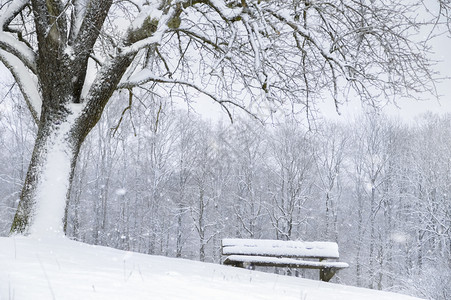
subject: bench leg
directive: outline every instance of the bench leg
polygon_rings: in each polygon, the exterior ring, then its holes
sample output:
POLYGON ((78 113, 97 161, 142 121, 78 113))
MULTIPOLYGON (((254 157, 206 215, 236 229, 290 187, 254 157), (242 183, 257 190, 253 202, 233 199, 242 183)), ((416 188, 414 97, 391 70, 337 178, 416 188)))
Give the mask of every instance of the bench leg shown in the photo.
POLYGON ((238 262, 233 262, 233 264, 229 264, 234 267, 245 268, 251 270, 255 270, 255 265, 251 263, 249 264, 250 263, 238 262))
POLYGON ((336 269, 334 268, 322 268, 324 269, 320 269, 320 280, 323 281, 327 282, 335 275, 336 271, 336 269))
POLYGON ((234 262, 230 264, 231 266, 240 268, 244 268, 244 263, 242 262, 234 262))

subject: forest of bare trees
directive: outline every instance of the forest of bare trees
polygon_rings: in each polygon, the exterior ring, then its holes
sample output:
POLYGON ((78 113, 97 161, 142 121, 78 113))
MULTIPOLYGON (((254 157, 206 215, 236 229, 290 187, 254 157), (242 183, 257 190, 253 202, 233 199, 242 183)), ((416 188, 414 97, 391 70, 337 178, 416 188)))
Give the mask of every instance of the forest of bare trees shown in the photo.
MULTIPOLYGON (((425 114, 409 125, 380 114, 365 114, 345 124, 329 121, 317 122, 316 130, 308 130, 298 122, 264 125, 248 118, 237 117, 232 125, 229 121, 206 121, 195 114, 176 109, 163 101, 145 107, 139 104, 128 111, 119 127, 116 115, 124 109, 117 101, 113 101, 81 150, 69 205, 67 236, 84 242, 146 253, 216 262, 220 262, 220 239, 226 237, 244 237, 295 240, 329 240, 338 242, 342 259, 352 267, 339 273, 335 280, 343 283, 377 289, 398 291, 431 299, 448 299, 451 295, 451 208, 450 203, 451 181, 451 115, 425 114)), ((0 117, 0 233, 8 235, 31 153, 36 128, 19 100, 14 100, 14 88, 2 103, 5 108, 0 117)), ((129 96, 121 93, 115 99, 129 96)))

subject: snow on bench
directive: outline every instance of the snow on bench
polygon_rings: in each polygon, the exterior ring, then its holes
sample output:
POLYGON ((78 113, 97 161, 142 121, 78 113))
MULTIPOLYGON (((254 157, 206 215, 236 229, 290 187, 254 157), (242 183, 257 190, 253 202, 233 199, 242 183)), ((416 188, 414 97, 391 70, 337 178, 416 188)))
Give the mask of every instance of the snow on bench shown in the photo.
POLYGON ((291 241, 267 240, 243 239, 222 239, 222 254, 227 256, 222 264, 240 267, 247 265, 252 267, 257 266, 271 266, 278 267, 299 268, 320 269, 320 279, 323 281, 329 281, 334 275, 337 270, 349 267, 348 263, 325 261, 328 259, 339 259, 338 245, 333 242, 313 242, 291 241), (317 259, 320 261, 310 261, 305 259, 317 259))
POLYGON ((222 251, 223 255, 235 254, 244 255, 274 256, 279 257, 317 258, 330 259, 338 259, 339 257, 338 247, 337 243, 331 242, 312 242, 292 241, 270 240, 242 239, 222 239, 222 245, 223 249, 222 251))

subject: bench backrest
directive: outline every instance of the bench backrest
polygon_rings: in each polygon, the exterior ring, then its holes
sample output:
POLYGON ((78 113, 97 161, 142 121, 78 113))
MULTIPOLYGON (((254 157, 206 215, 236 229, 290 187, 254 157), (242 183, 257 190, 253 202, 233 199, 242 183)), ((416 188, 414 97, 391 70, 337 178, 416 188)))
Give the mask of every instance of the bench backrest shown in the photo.
POLYGON ((314 242, 292 241, 268 240, 246 239, 235 239, 227 238, 222 240, 222 251, 223 255, 241 255, 264 256, 286 257, 295 258, 308 258, 327 259, 331 258, 335 259, 339 259, 338 245, 334 242, 314 242))

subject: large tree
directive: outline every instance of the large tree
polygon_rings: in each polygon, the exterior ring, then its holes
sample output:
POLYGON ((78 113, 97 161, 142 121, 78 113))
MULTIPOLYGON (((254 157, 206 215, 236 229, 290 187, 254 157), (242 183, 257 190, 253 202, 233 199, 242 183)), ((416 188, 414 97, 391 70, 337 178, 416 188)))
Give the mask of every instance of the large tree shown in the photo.
POLYGON ((239 107, 261 118, 288 103, 291 110, 309 115, 317 100, 329 94, 338 107, 344 93, 373 104, 390 96, 426 90, 430 72, 423 45, 412 41, 419 24, 414 18, 417 5, 400 1, 356 0, 132 0, 125 1, 99 0, 0 0, 0 59, 12 74, 38 127, 34 149, 11 231, 15 233, 40 235, 63 234, 65 225, 65 210, 78 153, 85 137, 96 124, 111 96, 117 89, 129 89, 131 102, 134 87, 141 86, 156 93, 147 102, 162 94, 189 97, 191 91, 204 93, 218 103, 230 114, 232 107, 239 107))

